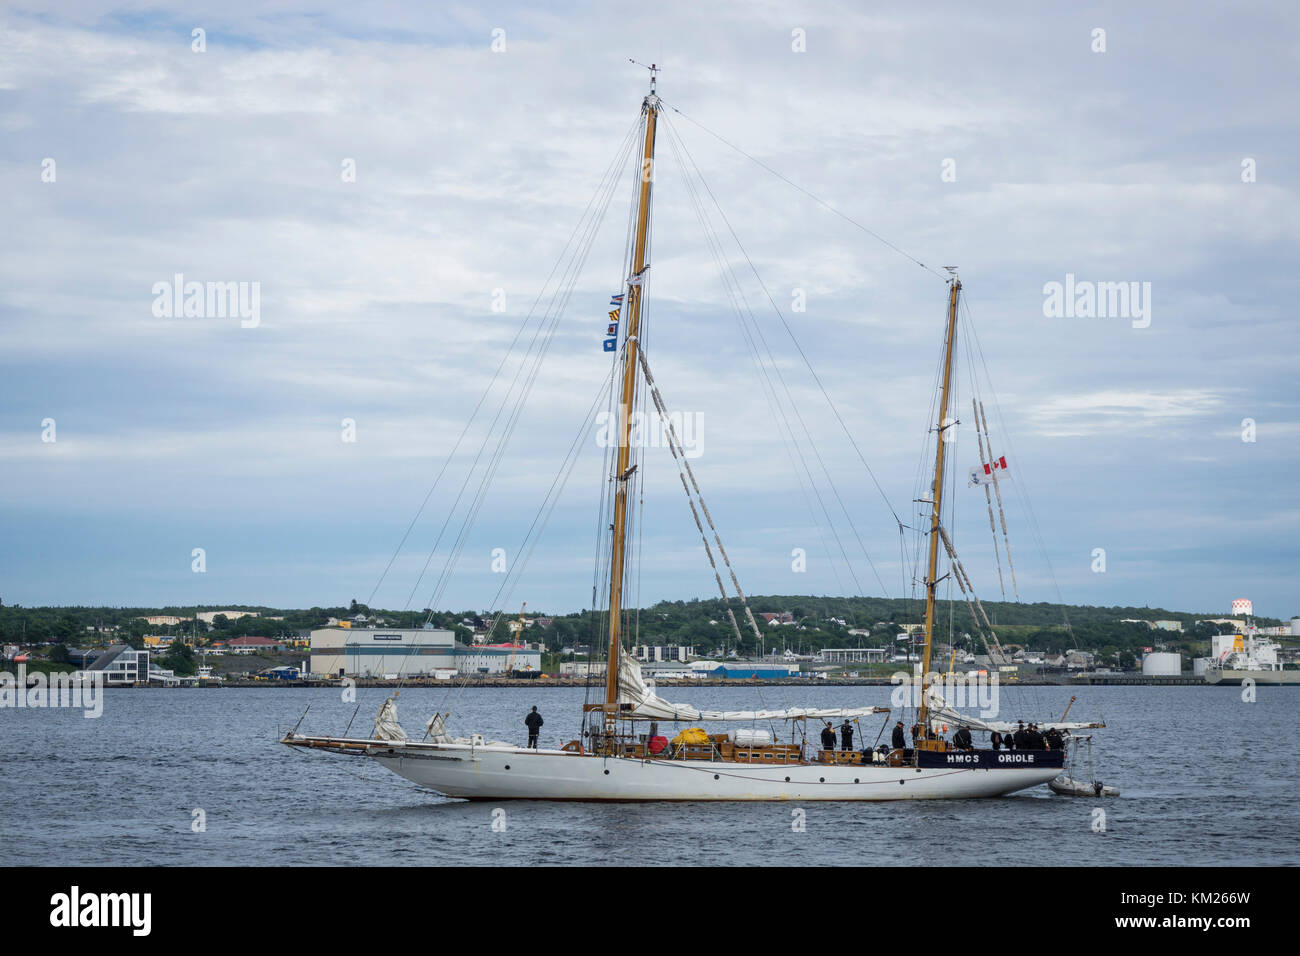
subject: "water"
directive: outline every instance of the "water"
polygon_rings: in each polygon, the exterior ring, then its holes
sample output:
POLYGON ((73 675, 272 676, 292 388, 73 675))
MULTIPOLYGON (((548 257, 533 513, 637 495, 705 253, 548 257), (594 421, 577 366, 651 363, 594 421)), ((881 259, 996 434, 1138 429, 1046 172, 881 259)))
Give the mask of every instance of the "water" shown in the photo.
MULTIPOLYGON (((1081 697, 1071 716, 1104 717, 1110 726, 1095 737, 1098 777, 1123 789, 1122 797, 1103 800, 1055 797, 1045 787, 995 800, 836 804, 595 804, 504 802, 506 831, 492 831, 494 804, 444 800, 362 759, 300 753, 275 742, 310 704, 304 731, 340 734, 355 710, 335 689, 132 690, 106 691, 103 717, 86 720, 78 710, 0 710, 6 761, 0 784, 0 836, 11 864, 196 865, 718 864, 1237 865, 1300 863, 1300 815, 1293 793, 1300 746, 1294 731, 1300 688, 1259 688, 1256 703, 1242 703, 1240 687, 1004 688, 1004 715, 1040 718, 1060 713, 1071 692, 1081 697), (1093 808, 1106 810, 1106 832, 1094 832, 1093 808), (205 812, 206 831, 192 831, 195 809, 205 812), (806 832, 793 830, 795 809, 806 813, 806 832)), ((523 741, 523 716, 534 703, 545 717, 544 747, 575 737, 583 692, 573 688, 454 690, 404 689, 398 711, 409 733, 418 737, 431 710, 452 708, 451 732, 523 741)), ((718 707, 887 705, 887 688, 812 687, 755 688, 671 688, 666 697, 718 707)), ((385 692, 362 688, 354 731, 367 732, 385 692)))

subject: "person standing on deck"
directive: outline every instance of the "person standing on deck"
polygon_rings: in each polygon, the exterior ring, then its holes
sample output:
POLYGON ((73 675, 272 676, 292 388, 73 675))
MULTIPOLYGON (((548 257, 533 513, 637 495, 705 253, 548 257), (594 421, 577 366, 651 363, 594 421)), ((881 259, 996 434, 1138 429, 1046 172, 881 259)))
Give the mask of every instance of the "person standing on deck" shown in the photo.
POLYGON ((834 751, 836 743, 836 735, 830 723, 828 721, 821 732, 821 741, 823 750, 828 751, 834 751))
POLYGON ((892 733, 892 747, 899 750, 904 749, 906 745, 904 728, 902 720, 897 721, 892 733))
POLYGON ((542 717, 537 711, 537 707, 533 706, 530 713, 525 717, 525 723, 528 729, 528 747, 534 749, 538 749, 538 743, 539 733, 544 722, 542 717))
POLYGON ((849 721, 846 718, 840 728, 841 750, 850 751, 853 749, 853 741, 854 731, 849 721))

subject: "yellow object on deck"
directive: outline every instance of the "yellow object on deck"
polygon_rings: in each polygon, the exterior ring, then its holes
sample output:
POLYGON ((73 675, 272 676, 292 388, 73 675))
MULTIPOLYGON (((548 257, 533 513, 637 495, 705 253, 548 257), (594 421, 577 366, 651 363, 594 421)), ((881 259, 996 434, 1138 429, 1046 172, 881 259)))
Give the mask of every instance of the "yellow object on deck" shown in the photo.
POLYGON ((711 739, 703 728, 694 727, 685 729, 675 736, 671 742, 673 746, 694 745, 708 745, 711 739))

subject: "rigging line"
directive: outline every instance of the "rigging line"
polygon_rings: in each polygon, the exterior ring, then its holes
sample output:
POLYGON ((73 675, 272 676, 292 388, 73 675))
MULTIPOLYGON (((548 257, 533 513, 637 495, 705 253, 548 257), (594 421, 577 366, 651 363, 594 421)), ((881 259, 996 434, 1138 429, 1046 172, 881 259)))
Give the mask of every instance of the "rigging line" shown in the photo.
MULTIPOLYGON (((793 471, 798 481, 815 530, 829 559, 828 563, 837 583, 837 589, 844 591, 836 563, 808 494, 809 484, 834 535, 834 525, 806 462, 806 456, 799 452, 797 465, 798 440, 778 396, 769 371, 763 363, 761 353, 746 321, 738 279, 727 263, 685 164, 678 151, 670 131, 668 141, 683 171, 688 196, 699 220, 711 253, 718 268, 723 287, 759 377, 765 399, 772 413, 793 471), (807 475, 808 485, 799 470, 800 465, 807 475)), ((860 592, 862 591, 843 547, 836 537, 846 564, 860 592)))
POLYGON ((601 382, 595 397, 587 411, 546 494, 522 540, 517 551, 522 557, 516 562, 501 584, 495 597, 489 607, 499 608, 493 623, 494 628, 502 615, 529 562, 539 540, 581 455, 582 439, 587 434, 594 415, 613 375, 612 366, 610 375, 601 382))
MULTIPOLYGON (((984 487, 990 530, 992 538, 1001 596, 1005 600, 1005 588, 996 529, 992 505, 992 496, 987 482, 984 487)), ((992 471, 986 459, 983 436, 979 428, 979 414, 976 396, 972 395, 972 410, 976 423, 976 433, 981 469, 988 469, 991 475, 992 471)), ((991 457, 992 450, 990 445, 989 453, 991 457)))
POLYGON ((602 185, 624 152, 638 124, 634 123, 615 152, 615 157, 602 175, 595 190, 589 200, 528 311, 516 331, 493 375, 429 489, 366 601, 367 605, 371 603, 400 553, 438 485, 471 427, 484 403, 499 379, 501 372, 526 328, 530 323, 546 290, 565 257, 566 252, 580 231, 594 202, 602 192, 602 185))
MULTIPOLYGON (((447 529, 494 433, 497 425, 519 382, 520 376, 531 361, 538 360, 533 354, 549 318, 552 330, 558 318, 552 315, 559 292, 558 286, 541 318, 510 384, 506 390, 458 494, 441 527, 423 568, 407 598, 406 608, 410 606, 447 529)), ((538 302, 544 296, 554 274, 560 263, 568 260, 562 273, 561 285, 573 282, 573 264, 584 244, 589 245, 608 204, 608 198, 617 180, 616 170, 620 164, 618 155, 607 169, 575 232, 581 233, 576 245, 570 239, 538 296, 538 302), (566 256, 571 246, 574 251, 566 256)), ((630 133, 625 139, 621 157, 624 164, 632 141, 630 133)), ((537 300, 529 312, 536 311, 537 300)), ((522 401, 523 392, 515 401, 522 401)), ((435 608, 437 604, 429 604, 430 609, 435 608)), ((502 364, 510 357, 508 353, 502 364)))
MULTIPOLYGON (((857 450, 856 444, 849 433, 843 421, 816 373, 813 369, 792 331, 789 327, 766 286, 762 280, 726 216, 711 191, 685 145, 670 124, 666 123, 665 128, 669 130, 672 139, 676 140, 689 160, 697 178, 708 194, 723 221, 727 226, 742 255, 744 256, 769 302, 778 315, 799 352, 813 377, 821 389, 823 395, 848 437, 851 445, 857 450)), ((826 477, 828 483, 841 508, 844 512, 847 521, 856 538, 883 593, 888 597, 888 589, 884 584, 879 573, 865 548, 852 517, 842 499, 816 444, 813 440, 797 404, 793 401, 793 396, 790 390, 761 329, 750 311, 751 320, 758 335, 758 339, 767 351, 773 368, 789 399, 789 403, 808 439, 813 452, 826 477)), ((885 496, 869 466, 859 450, 858 454, 890 511, 894 514, 895 520, 900 523, 897 514, 885 496)), ((857 585, 856 577, 845 553, 844 558, 857 585)), ((838 541, 838 534, 831 523, 832 533, 838 541)), ((859 593, 863 593, 863 588, 858 584, 859 593)), ((827 514, 828 523, 831 520, 827 514)))
POLYGON ((657 411, 668 432, 671 452, 679 467, 679 476, 704 546, 737 640, 741 641, 741 635, 704 529, 695 505, 697 499, 711 531, 756 639, 756 644, 761 646, 762 638, 730 561, 686 457, 685 449, 681 446, 664 401, 650 371, 644 349, 638 349, 637 354, 643 375, 657 411), (688 487, 687 476, 691 480, 688 487))
MULTIPOLYGON (((822 394, 849 442, 865 468, 882 499, 897 522, 902 522, 852 435, 816 371, 807 356, 781 310, 776 303, 731 223, 704 178, 685 143, 681 141, 681 148, 689 160, 701 184, 705 189, 741 253, 744 257, 760 286, 822 394)), ((664 124, 671 130, 673 124, 664 124)), ((678 136, 673 129, 673 136, 678 136)))
MULTIPOLYGON (((1000 480, 997 475, 997 469, 991 466, 990 473, 998 504, 998 512, 1001 525, 1008 566, 1013 585, 1013 592, 1017 601, 1019 601, 1018 586, 1010 546, 1006 519, 1000 485, 1000 480)), ((989 456, 992 461, 992 444, 982 399, 978 404, 979 422, 979 427, 983 427, 985 440, 989 447, 989 456)))
MULTIPOLYGON (((993 498, 996 491, 998 517, 1001 521, 1002 537, 1015 598, 1019 602, 1018 587, 1013 563, 996 459, 987 422, 973 350, 969 344, 964 344, 963 353, 970 380, 972 411, 976 437, 979 449, 981 466, 989 480, 984 485, 988 515, 1002 600, 1006 601, 1004 577, 999 552, 998 533, 993 511, 993 498)), ((973 321, 968 312, 962 312, 961 319, 965 330, 973 335, 973 321)))
POLYGON ((829 211, 877 240, 900 255, 947 283, 946 277, 882 236, 854 219, 742 149, 719 134, 709 129, 674 106, 665 102, 665 106, 722 143, 753 162, 774 176, 810 198, 829 211))
POLYGON ((1067 631, 1077 646, 1077 639, 1074 635, 1063 601, 1058 582, 1054 572, 1034 509, 1028 495, 1028 481, 1023 463, 1015 451, 1010 432, 1006 426, 996 391, 975 327, 967 296, 963 296, 962 304, 966 311, 971 340, 984 372, 995 408, 995 415, 999 423, 1002 439, 1016 460, 1022 479, 1015 489, 1025 511, 1031 530, 1048 571, 1058 604, 1061 608, 1067 631))
MULTIPOLYGON (((617 363, 611 363, 610 371, 609 375, 598 390, 596 397, 593 401, 592 405, 584 419, 583 427, 574 441, 574 447, 580 439, 587 426, 587 422, 591 417, 593 410, 599 405, 600 401, 601 395, 605 393, 606 388, 606 384, 610 382, 617 367, 617 363)), ((473 516, 477 515, 478 511, 481 507, 483 499, 486 493, 486 484, 481 489, 479 499, 474 505, 473 515, 467 516, 467 520, 472 522, 473 516)), ((508 428, 509 432, 512 432, 516 426, 523 409, 521 403, 514 414, 513 420, 509 423, 508 428)), ((495 461, 490 466, 490 474, 494 475, 499 465, 504 452, 503 445, 499 450, 495 461)), ((510 594, 512 594, 514 589, 517 585, 518 579, 517 573, 512 579, 510 575, 502 584, 502 588, 506 587, 507 582, 511 582, 510 587, 510 594)), ((536 375, 540 369, 540 357, 538 363, 533 369, 529 383, 526 386, 526 390, 532 388, 532 381, 536 379, 536 375)), ((558 322, 559 315, 562 314, 564 308, 567 307, 567 297, 572 291, 566 294, 566 300, 557 313, 556 320, 558 322)), ((558 500, 558 496, 551 504, 551 511, 546 512, 548 521, 550 513, 554 510, 555 504, 558 500)), ((502 605, 502 610, 498 614, 497 619, 499 620, 501 613, 504 613, 504 605, 502 605)), ((463 548, 463 542, 458 545, 458 551, 463 548)), ((484 480, 489 483, 491 479, 490 475, 484 480)), ((586 253, 584 253, 582 262, 585 262, 586 253)), ((530 556, 532 552, 531 547, 527 554, 530 556)), ((567 474, 563 481, 567 484, 567 474)), ((501 593, 501 588, 498 591, 498 599, 501 593)), ((534 526, 538 518, 534 517, 534 526)), ((523 570, 516 566, 516 571, 523 570)), ((534 540, 532 547, 535 547, 536 541, 534 540)), ((527 555, 524 560, 526 565, 527 559, 527 555)), ((572 470, 572 465, 570 465, 570 474, 572 470)), ((576 465, 576 456, 573 461, 576 465)), ((589 253, 590 247, 589 245, 587 251, 589 253)), ((575 272, 575 283, 577 274, 575 272)), ((612 387, 610 393, 612 396, 612 387)), ((545 501, 542 506, 545 507, 545 501)), ((528 540, 526 536, 525 543, 528 540)), ((506 596, 508 601, 509 595, 506 596)), ((606 206, 609 204, 607 200, 606 206)), ((497 602, 494 599, 494 604, 497 602)), ((505 437, 508 439, 508 435, 505 437)), ((612 189, 611 194, 612 199, 612 189)))
MULTIPOLYGON (((457 540, 436 585, 435 595, 429 606, 434 607, 446 587, 462 553, 470 531, 516 427, 554 337, 554 331, 564 313, 591 249, 600 223, 603 219, 613 193, 616 180, 612 180, 599 215, 592 218, 585 244, 576 251, 566 272, 569 280, 565 286, 556 290, 549 307, 551 318, 543 336, 543 327, 539 325, 528 352, 503 400, 493 424, 499 419, 521 375, 528 371, 481 479, 479 486, 463 520, 457 540)), ((492 434, 491 427, 462 489, 463 493, 492 434)))

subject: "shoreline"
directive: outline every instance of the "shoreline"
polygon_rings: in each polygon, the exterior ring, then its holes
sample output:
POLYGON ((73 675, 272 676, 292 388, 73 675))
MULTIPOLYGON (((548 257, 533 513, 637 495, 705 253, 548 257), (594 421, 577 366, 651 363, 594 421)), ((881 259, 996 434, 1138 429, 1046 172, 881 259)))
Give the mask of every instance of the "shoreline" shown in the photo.
MULTIPOLYGON (((491 689, 537 687, 582 687, 599 685, 572 678, 492 678, 466 681, 413 678, 407 680, 355 679, 352 685, 358 688, 379 688, 400 689, 426 687, 437 688, 458 687, 491 689)), ((1150 677, 1115 675, 1111 676, 1055 680, 1049 679, 1018 680, 1001 684, 1006 687, 1170 686, 1239 686, 1235 683, 1207 684, 1202 677, 1193 675, 1150 677)), ((704 680, 660 681, 657 686, 678 689, 686 687, 892 687, 896 684, 888 678, 853 678, 827 679, 811 678, 779 680, 704 680)), ((337 680, 224 680, 219 682, 210 681, 187 687, 167 686, 155 683, 146 684, 114 685, 112 689, 151 689, 174 690, 244 688, 337 688, 344 686, 337 680)), ((1291 684, 1268 684, 1262 686, 1300 686, 1291 684)))

